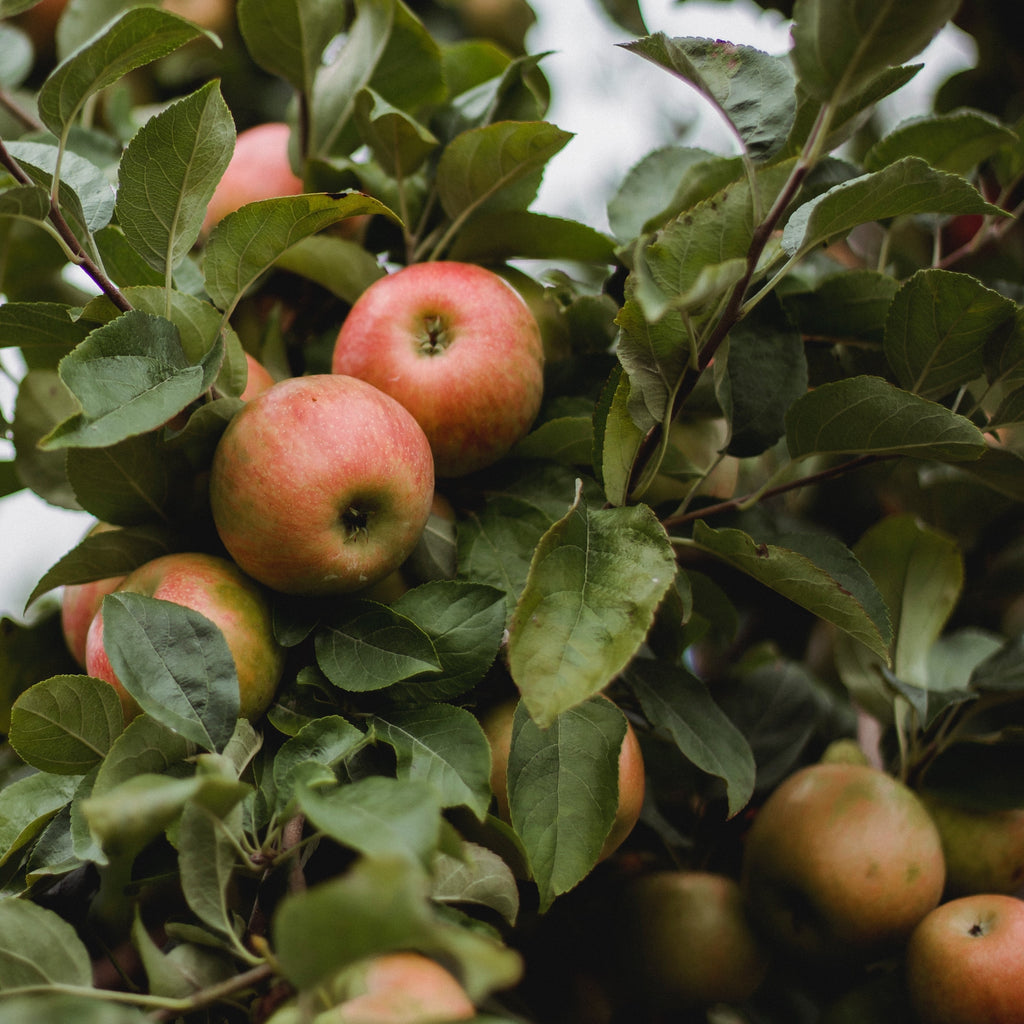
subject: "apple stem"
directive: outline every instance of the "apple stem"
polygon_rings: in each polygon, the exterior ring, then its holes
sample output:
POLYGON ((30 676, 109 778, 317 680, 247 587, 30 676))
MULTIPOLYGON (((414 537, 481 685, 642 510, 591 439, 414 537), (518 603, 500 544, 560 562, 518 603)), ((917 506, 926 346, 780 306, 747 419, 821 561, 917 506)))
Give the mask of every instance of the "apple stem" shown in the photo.
POLYGON ((420 348, 425 355, 440 355, 448 347, 447 326, 443 316, 439 314, 429 314, 424 317, 423 323, 424 329, 419 338, 420 348))

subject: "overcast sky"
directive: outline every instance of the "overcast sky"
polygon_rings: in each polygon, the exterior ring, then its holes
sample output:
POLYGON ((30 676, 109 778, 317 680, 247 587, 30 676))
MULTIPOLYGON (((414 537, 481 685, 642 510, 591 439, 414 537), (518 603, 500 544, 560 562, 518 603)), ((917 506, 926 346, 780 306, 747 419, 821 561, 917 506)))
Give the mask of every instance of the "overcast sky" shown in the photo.
MULTIPOLYGON (((731 152, 734 141, 690 87, 641 58, 616 46, 632 37, 609 21, 596 0, 531 0, 539 18, 527 41, 530 53, 553 51, 541 64, 552 85, 553 100, 547 119, 576 136, 549 166, 535 210, 579 220, 603 230, 608 226, 604 206, 629 168, 645 154, 672 137, 682 123, 694 122, 684 141, 719 152, 731 152)), ((0 500, 0 536, 3 546, 0 576, 0 613, 21 619, 25 600, 44 571, 80 540, 91 521, 88 516, 48 507, 26 491, 0 500)), ((789 26, 777 12, 765 12, 749 0, 718 2, 714 0, 648 0, 641 5, 648 28, 675 36, 709 37, 753 46, 771 53, 784 53, 789 47, 789 26)), ((928 66, 900 96, 899 117, 926 112, 933 89, 954 69, 972 64, 971 40, 954 30, 947 30, 923 56, 928 66)), ((0 403, 9 416, 12 403, 11 388, 0 380, 0 403)), ((0 355, 6 365, 14 367, 9 353, 0 355)))

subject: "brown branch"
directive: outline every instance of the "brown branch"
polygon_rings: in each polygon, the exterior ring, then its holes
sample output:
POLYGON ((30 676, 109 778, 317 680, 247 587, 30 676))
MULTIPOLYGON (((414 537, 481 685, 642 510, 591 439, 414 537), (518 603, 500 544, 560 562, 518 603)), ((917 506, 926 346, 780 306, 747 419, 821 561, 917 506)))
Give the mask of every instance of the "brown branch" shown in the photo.
POLYGON ((30 131, 39 132, 45 131, 45 125, 30 113, 19 105, 7 90, 0 88, 0 107, 30 131))

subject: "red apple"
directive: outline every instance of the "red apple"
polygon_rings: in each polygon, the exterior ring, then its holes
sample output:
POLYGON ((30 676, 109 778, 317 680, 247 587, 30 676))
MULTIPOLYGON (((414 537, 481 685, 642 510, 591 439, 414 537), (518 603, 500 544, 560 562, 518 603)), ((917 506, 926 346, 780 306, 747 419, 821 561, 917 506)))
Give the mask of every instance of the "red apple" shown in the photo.
POLYGON ((275 383, 275 379, 262 363, 246 351, 245 355, 248 371, 246 385, 239 397, 244 401, 248 401, 269 388, 275 383))
MULTIPOLYGON (((85 659, 86 639, 89 627, 105 596, 117 588, 125 577, 121 575, 78 584, 69 584, 63 588, 61 606, 61 626, 67 647, 77 663, 84 669, 86 663, 85 659)), ((109 524, 98 522, 88 531, 87 536, 117 528, 109 524)))
POLYGON ((397 402, 369 384, 344 375, 322 374, 284 379, 246 404, 232 419, 217 446, 211 466, 210 499, 215 526, 228 552, 244 571, 266 585, 285 593, 312 595, 340 594, 367 588, 396 570, 414 548, 430 514, 434 477, 429 443, 414 418, 397 402))
MULTIPOLYGON (((251 719, 257 718, 269 707, 278 686, 284 666, 285 652, 274 640, 270 605, 262 588, 227 559, 204 553, 186 552, 161 556, 142 565, 127 576, 117 590, 169 601, 199 612, 220 628, 234 660, 239 682, 240 716, 251 719)), ((139 713, 139 706, 117 679, 104 648, 102 607, 90 624, 86 645, 86 670, 90 675, 111 683, 119 693, 127 719, 139 713)))
POLYGON ((756 815, 744 844, 741 882, 752 919, 775 946, 798 960, 827 967, 864 963, 897 950, 920 920, 940 902, 946 872, 939 833, 923 804, 913 791, 880 769, 858 763, 816 763, 795 771, 772 792, 756 815))
POLYGON ((347 998, 330 1011, 330 1019, 341 1024, 435 1024, 472 1019, 476 1014, 473 1003, 454 976, 437 962, 421 954, 412 952, 399 952, 377 956, 346 972, 347 998))
POLYGON ((622 974, 618 980, 625 996, 662 1011, 678 1011, 719 1002, 736 1003, 749 999, 766 978, 769 962, 767 949, 748 921, 740 888, 735 878, 715 872, 690 870, 661 870, 634 876, 623 887, 613 940, 622 974))
POLYGON ((543 386, 543 347, 538 325, 522 297, 501 277, 478 265, 444 261, 411 265, 375 281, 356 301, 340 328, 333 355, 332 371, 366 380, 395 398, 413 414, 431 442, 438 477, 457 477, 488 466, 507 453, 530 428, 540 408, 543 386))
MULTIPOLYGON (((639 819, 645 794, 645 766, 639 741, 631 724, 626 720, 626 732, 619 752, 618 765, 619 801, 614 821, 599 854, 598 861, 605 860, 618 848, 631 832, 639 819)), ((518 699, 511 699, 497 704, 482 717, 481 724, 491 747, 491 772, 490 779, 499 817, 506 822, 511 822, 507 782, 508 762, 511 749, 513 722, 518 699)))
POLYGON ((906 949, 906 977, 909 997, 921 1024, 1024 1024, 1024 901, 1004 894, 976 894, 951 900, 933 910, 916 926, 906 949))
POLYGON ((216 188, 207 208, 202 230, 204 236, 224 217, 250 202, 303 193, 304 187, 303 180, 293 171, 289 157, 290 126, 282 122, 268 122, 238 132, 232 157, 216 188))

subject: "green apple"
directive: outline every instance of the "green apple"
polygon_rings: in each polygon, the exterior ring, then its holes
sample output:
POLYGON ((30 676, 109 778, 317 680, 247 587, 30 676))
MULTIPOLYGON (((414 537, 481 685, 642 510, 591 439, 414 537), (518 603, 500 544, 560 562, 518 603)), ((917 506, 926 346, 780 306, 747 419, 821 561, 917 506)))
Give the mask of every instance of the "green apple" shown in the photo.
POLYGON ((615 939, 622 975, 618 983, 625 996, 665 1013, 718 1003, 740 1003, 752 997, 768 974, 769 958, 767 948, 748 920, 740 886, 734 878, 717 872, 690 870, 661 870, 638 875, 627 882, 623 889, 615 939))
POLYGON ((921 797, 938 828, 945 856, 947 879, 947 896, 959 896, 980 893, 1016 894, 1024 888, 1024 808, 1000 810, 980 810, 960 805, 928 792, 921 792, 921 797))
POLYGON ((229 423, 215 450, 210 473, 210 504, 216 529, 228 553, 248 575, 278 591, 307 596, 347 593, 368 588, 395 571, 415 547, 430 514, 434 480, 430 445, 414 418, 399 403, 365 381, 338 374, 317 374, 281 380, 243 406, 229 423))
POLYGON ((776 948, 799 961, 829 967, 853 967, 899 950, 917 923, 940 902, 944 886, 945 870, 939 831, 914 791, 880 769, 858 763, 819 763, 805 766, 784 779, 757 812, 745 840, 740 883, 753 921, 776 948))
MULTIPOLYGON (((135 593, 175 603, 201 613, 221 630, 234 661, 239 683, 240 715, 251 720, 263 714, 273 700, 284 668, 285 652, 274 639, 270 605, 265 591, 229 560, 202 552, 182 552, 158 557, 133 570, 117 588, 118 592, 135 593)), ((138 714, 139 707, 117 678, 104 648, 103 612, 101 608, 90 623, 86 645, 86 671, 92 676, 109 682, 118 692, 127 720, 138 714)))
POLYGON ((334 347, 332 371, 364 379, 392 396, 413 414, 430 440, 438 477, 459 477, 493 464, 528 432, 540 408, 543 389, 543 346, 538 323, 520 294, 500 276, 480 266, 454 261, 412 264, 376 280, 358 298, 343 321, 334 347))
POLYGON ((906 980, 910 999, 921 1024, 1024 1024, 1024 901, 1004 894, 976 894, 951 900, 934 909, 918 924, 911 936, 906 951, 906 980))

